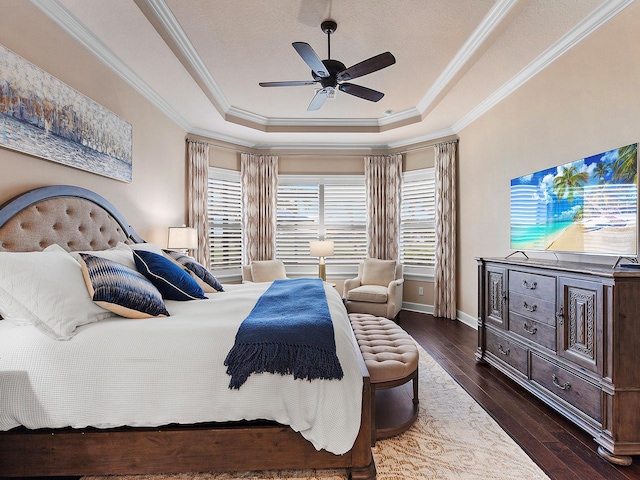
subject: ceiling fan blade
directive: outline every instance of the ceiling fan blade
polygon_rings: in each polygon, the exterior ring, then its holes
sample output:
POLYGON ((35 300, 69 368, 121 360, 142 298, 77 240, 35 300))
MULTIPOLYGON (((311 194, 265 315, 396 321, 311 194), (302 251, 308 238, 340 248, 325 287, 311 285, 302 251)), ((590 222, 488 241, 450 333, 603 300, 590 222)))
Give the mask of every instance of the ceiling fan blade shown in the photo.
POLYGON ((359 85, 347 83, 343 83, 338 86, 339 90, 354 96, 374 102, 376 102, 383 98, 384 93, 365 87, 359 85))
POLYGON ((352 66, 341 72, 337 75, 337 79, 339 82, 346 81, 374 72, 392 65, 396 62, 395 57, 389 52, 386 52, 370 58, 352 66))
POLYGON ((318 82, 312 81, 278 81, 276 82, 260 82, 259 85, 263 87, 279 87, 294 86, 313 85, 318 82))
POLYGON ((310 45, 304 42, 295 42, 291 44, 302 58, 311 69, 320 77, 328 77, 329 75, 327 69, 321 60, 313 49, 310 45))
POLYGON ((320 109, 325 102, 329 95, 329 88, 324 88, 317 91, 314 97, 306 110, 310 111, 314 111, 320 109))

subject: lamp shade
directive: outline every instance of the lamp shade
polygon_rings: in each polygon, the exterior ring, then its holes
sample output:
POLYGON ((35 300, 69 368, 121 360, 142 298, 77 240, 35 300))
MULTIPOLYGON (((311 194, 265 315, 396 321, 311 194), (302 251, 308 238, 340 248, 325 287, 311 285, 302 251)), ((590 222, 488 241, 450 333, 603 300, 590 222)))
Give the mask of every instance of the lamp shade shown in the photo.
POLYGON ((310 241, 310 256, 317 257, 323 257, 330 256, 334 254, 334 241, 326 241, 310 241))
POLYGON ((167 247, 171 249, 194 249, 198 247, 197 231, 195 228, 189 227, 169 227, 168 232, 168 240, 167 247))

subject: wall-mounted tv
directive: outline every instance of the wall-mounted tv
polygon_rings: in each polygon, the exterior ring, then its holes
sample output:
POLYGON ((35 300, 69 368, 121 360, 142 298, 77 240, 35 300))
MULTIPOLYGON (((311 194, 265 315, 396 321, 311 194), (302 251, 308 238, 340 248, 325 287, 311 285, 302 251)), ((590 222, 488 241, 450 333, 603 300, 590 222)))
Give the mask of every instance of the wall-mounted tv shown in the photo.
POLYGON ((547 251, 638 257, 638 218, 637 143, 519 177, 511 180, 511 199, 510 248, 517 251, 547 251))

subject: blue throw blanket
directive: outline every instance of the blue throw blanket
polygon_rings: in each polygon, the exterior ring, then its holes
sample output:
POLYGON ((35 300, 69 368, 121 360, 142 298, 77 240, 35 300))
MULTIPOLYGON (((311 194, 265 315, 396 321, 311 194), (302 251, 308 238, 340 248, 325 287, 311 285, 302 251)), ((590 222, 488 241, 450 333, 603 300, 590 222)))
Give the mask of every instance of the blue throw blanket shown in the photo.
POLYGON ((296 379, 342 379, 343 372, 336 354, 333 325, 330 315, 322 279, 288 279, 286 280, 275 280, 265 293, 260 297, 252 310, 239 327, 234 345, 228 354, 224 363, 231 378, 228 388, 239 389, 252 373, 268 373, 291 374, 296 379))

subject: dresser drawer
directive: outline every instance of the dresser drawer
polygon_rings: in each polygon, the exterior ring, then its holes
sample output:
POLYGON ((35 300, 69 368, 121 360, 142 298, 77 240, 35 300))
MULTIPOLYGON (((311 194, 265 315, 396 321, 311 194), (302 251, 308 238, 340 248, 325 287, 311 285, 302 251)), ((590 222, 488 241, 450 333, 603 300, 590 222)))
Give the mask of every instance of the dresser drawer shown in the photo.
POLYGON ((510 292, 508 300, 509 304, 509 311, 513 312, 545 324, 555 327, 555 303, 546 300, 517 293, 510 292))
POLYGON ((527 374, 527 357, 528 353, 526 348, 510 339, 496 333, 492 330, 487 329, 486 334, 486 350, 491 353, 500 360, 506 363, 525 375, 527 374))
POLYGON ((536 321, 513 312, 510 312, 509 321, 509 330, 521 336, 526 339, 551 350, 556 351, 556 331, 555 327, 536 321))
POLYGON ((601 406, 602 396, 601 388, 556 365, 533 353, 531 356, 531 380, 540 385, 553 394, 569 403, 595 420, 599 423, 602 421, 602 410, 601 406))
POLYGON ((556 294, 556 278, 543 275, 523 272, 512 269, 509 273, 509 291, 529 296, 546 300, 555 304, 556 294))

